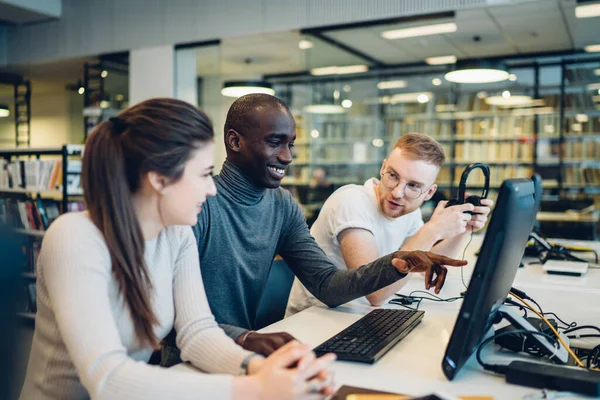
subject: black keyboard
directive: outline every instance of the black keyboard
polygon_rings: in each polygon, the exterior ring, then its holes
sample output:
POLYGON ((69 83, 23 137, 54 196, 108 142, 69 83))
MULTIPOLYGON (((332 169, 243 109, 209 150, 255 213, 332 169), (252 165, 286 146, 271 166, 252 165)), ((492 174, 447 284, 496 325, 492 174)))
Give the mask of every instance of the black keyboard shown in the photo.
POLYGON ((339 360, 362 362, 372 364, 378 360, 403 338, 423 319, 424 311, 389 309, 378 309, 371 312, 347 328, 314 349, 315 353, 319 356, 328 353, 335 353, 339 360))

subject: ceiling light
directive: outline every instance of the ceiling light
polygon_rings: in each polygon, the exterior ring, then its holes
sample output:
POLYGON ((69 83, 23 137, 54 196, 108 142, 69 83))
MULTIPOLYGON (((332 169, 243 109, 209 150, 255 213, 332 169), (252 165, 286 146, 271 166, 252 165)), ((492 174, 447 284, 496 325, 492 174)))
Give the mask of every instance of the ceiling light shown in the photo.
POLYGON ((517 80, 517 76, 514 74, 510 74, 508 78, 509 81, 513 81, 513 82, 517 80))
POLYGON ((575 117, 576 121, 580 123, 584 123, 589 121, 589 118, 587 114, 577 114, 575 117))
POLYGON ((436 65, 453 64, 457 62, 457 57, 453 55, 449 55, 445 56, 431 57, 425 59, 425 62, 430 65, 436 65))
POLYGON ((403 93, 394 95, 389 98, 389 102, 393 104, 400 103, 414 103, 419 102, 423 103, 428 101, 432 97, 432 93, 426 92, 425 93, 419 92, 414 93, 403 93))
POLYGON ((344 93, 345 91, 346 93, 351 91, 351 86, 349 85, 344 85, 343 89, 344 93))
POLYGON ((258 93, 261 94, 265 94, 274 95, 275 92, 272 88, 271 84, 266 82, 250 81, 230 81, 224 83, 221 93, 223 96, 232 97, 240 97, 245 95, 258 93))
POLYGON ((402 80, 394 80, 392 81, 382 81, 377 83, 377 88, 382 90, 389 89, 403 88, 407 86, 407 85, 406 81, 402 80))
POLYGON ((10 115, 10 111, 7 105, 1 104, 0 105, 0 117, 7 117, 10 115))
POLYGON ((298 47, 303 50, 305 50, 309 49, 313 47, 313 42, 312 42, 308 40, 300 40, 298 44, 298 47))
POLYGON ((582 130, 582 125, 579 123, 573 123, 571 126, 571 130, 574 132, 581 132, 582 130))
POLYGON ((593 45, 589 45, 584 47, 584 50, 587 52, 600 52, 600 44, 595 44, 593 45))
POLYGON ((531 96, 519 95, 512 95, 509 91, 504 91, 502 96, 490 96, 485 99, 486 104, 493 106, 505 106, 503 107, 512 106, 521 106, 530 105, 533 100, 531 96), (509 93, 506 96, 505 93, 509 93))
POLYGON ((351 100, 347 99, 346 99, 341 102, 342 107, 347 108, 348 108, 352 107, 352 103, 353 104, 351 100))
POLYGON ((384 141, 382 139, 378 138, 379 139, 373 139, 372 143, 374 147, 382 147, 384 145, 384 141))
POLYGON ((304 111, 307 113, 316 114, 341 114, 346 112, 345 108, 339 105, 327 104, 315 104, 304 107, 304 111))
POLYGON ((435 79, 432 79, 432 84, 435 86, 440 86, 442 83, 441 79, 437 78, 433 78, 435 79))
POLYGON ((428 95, 422 93, 418 95, 417 100, 420 103, 427 103, 429 100, 430 99, 428 95))
POLYGON ((578 18, 583 18, 596 17, 600 16, 600 3, 596 3, 594 4, 578 5, 575 9, 575 16, 578 18))
POLYGON ((480 99, 483 99, 487 97, 487 93, 485 91, 481 91, 477 93, 477 97, 480 99))
POLYGON ((448 23, 429 25, 421 26, 410 28, 400 29, 381 32, 381 36, 386 39, 397 39, 432 35, 444 33, 451 33, 457 31, 457 24, 452 22, 453 23, 448 23))
POLYGON ((80 88, 79 86, 78 92, 81 96, 85 91, 85 89, 82 85, 80 88))
POLYGON ((115 100, 119 101, 123 101, 124 99, 124 95, 122 94, 118 94, 115 96, 115 100))
POLYGON ((311 69, 310 73, 315 76, 328 75, 353 74, 358 73, 368 72, 368 65, 350 65, 348 66, 335 66, 316 68, 311 69))
POLYGON ((445 79, 451 82, 458 83, 488 83, 504 81, 509 78, 509 74, 502 63, 489 61, 459 61, 456 65, 456 70, 446 73, 445 79))
POLYGON ((340 96, 340 94, 339 90, 335 90, 333 93, 333 98, 334 100, 338 100, 340 96))
POLYGON ((600 76, 600 69, 596 69, 593 71, 594 75, 599 76, 600 76))
POLYGON ((311 129, 311 137, 315 138, 315 139, 319 137, 320 134, 318 130, 317 129, 313 129, 312 131, 311 129))
POLYGON ((99 104, 100 108, 105 109, 110 107, 111 105, 111 103, 109 101, 105 100, 101 100, 99 104))
POLYGON ((107 70, 103 70, 101 73, 101 77, 104 78, 106 78, 108 74, 108 71, 107 70))

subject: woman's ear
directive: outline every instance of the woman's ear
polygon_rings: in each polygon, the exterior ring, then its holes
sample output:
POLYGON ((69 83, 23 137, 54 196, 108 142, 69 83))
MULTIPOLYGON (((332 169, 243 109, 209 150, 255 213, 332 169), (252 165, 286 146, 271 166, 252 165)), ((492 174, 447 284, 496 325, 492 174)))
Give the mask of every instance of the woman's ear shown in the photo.
POLYGON ((237 131, 233 129, 229 129, 226 135, 225 141, 228 148, 235 152, 239 152, 241 149, 241 135, 237 131))
POLYGON ((147 174, 147 180, 153 190, 162 195, 163 193, 166 189, 168 181, 167 178, 156 172, 152 171, 147 174))

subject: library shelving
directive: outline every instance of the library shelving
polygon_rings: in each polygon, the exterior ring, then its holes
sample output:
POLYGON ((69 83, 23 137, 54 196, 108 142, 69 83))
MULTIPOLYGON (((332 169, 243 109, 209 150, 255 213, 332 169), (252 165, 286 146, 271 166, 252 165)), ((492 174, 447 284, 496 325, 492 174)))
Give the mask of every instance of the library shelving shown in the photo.
POLYGON ((84 145, 65 145, 57 147, 0 149, 0 221, 8 225, 21 240, 21 245, 25 260, 21 273, 23 280, 23 295, 18 316, 25 321, 35 320, 36 304, 36 265, 44 233, 55 219, 64 212, 83 209, 82 190, 80 183, 81 167, 81 156, 84 149, 84 145))

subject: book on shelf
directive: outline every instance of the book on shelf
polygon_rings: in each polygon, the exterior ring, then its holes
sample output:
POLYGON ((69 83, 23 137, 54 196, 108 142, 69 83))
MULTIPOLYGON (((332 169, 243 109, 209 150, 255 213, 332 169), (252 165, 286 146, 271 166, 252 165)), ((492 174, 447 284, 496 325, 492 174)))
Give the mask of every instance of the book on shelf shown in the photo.
POLYGON ((29 199, 25 200, 8 198, 0 198, 0 220, 10 226, 16 228, 30 230, 38 230, 43 231, 47 229, 50 225, 60 214, 60 206, 59 201, 50 199, 29 199))
POLYGON ((9 189, 24 188, 30 190, 42 191, 45 190, 56 190, 60 188, 62 184, 62 160, 17 160, 9 161, 4 159, 0 159, 0 188, 9 189))

